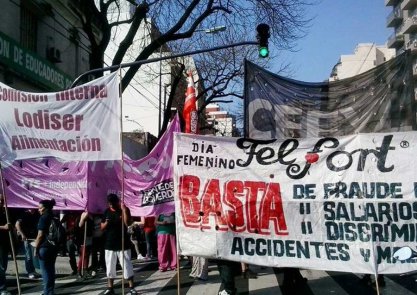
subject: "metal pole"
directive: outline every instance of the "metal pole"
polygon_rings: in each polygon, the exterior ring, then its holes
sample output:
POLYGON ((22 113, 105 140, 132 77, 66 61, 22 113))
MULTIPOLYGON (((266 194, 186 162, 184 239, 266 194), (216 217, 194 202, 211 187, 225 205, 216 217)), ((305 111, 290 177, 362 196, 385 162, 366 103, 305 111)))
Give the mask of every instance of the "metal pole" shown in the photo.
MULTIPOLYGON (((158 136, 160 136, 161 128, 161 114, 162 96, 162 60, 160 61, 159 70, 159 99, 158 118, 158 136)), ((161 44, 160 51, 160 58, 162 58, 162 46, 161 44)))
POLYGON ((71 88, 75 87, 80 81, 84 77, 90 74, 101 73, 105 71, 113 71, 122 68, 130 67, 135 66, 139 66, 145 64, 181 57, 198 54, 208 52, 220 50, 234 47, 248 45, 258 45, 258 41, 244 41, 242 42, 236 43, 204 49, 186 52, 162 57, 143 60, 139 60, 132 62, 100 68, 90 70, 85 72, 76 78, 73 82, 70 87, 71 88))
POLYGON ((167 84, 165 84, 164 87, 164 96, 163 111, 164 116, 165 114, 166 108, 166 104, 167 88, 167 84))

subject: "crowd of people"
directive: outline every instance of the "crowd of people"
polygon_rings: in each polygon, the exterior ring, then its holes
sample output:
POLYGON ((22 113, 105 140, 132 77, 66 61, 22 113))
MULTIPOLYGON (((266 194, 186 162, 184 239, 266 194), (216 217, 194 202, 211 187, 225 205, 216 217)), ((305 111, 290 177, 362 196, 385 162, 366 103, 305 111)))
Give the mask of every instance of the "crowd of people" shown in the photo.
POLYGON ((132 217, 128 208, 122 203, 117 195, 109 194, 107 198, 108 208, 101 214, 92 214, 88 212, 72 211, 66 211, 59 217, 54 209, 55 200, 44 200, 40 201, 37 209, 23 209, 9 208, 6 212, 4 196, 0 195, 0 259, 0 295, 9 295, 6 284, 6 273, 10 255, 12 251, 12 244, 15 253, 24 253, 26 274, 29 279, 42 278, 44 295, 54 294, 56 273, 55 272, 55 263, 58 255, 68 257, 72 273, 70 274, 82 279, 93 277, 100 271, 105 271, 107 278, 107 288, 103 294, 114 294, 114 280, 116 276, 116 267, 120 266, 123 270, 123 277, 127 281, 129 290, 124 294, 137 294, 134 284, 132 260, 150 260, 158 258, 160 271, 177 270, 176 260, 175 221, 174 214, 164 215, 157 217, 132 217), (56 218, 65 231, 63 241, 54 241, 51 237, 51 226, 56 218), (35 270, 40 268, 40 274, 35 270), (135 253, 133 258, 131 253, 135 253))
MULTIPOLYGON (((8 209, 13 212, 6 216, 4 197, 0 194, 0 264, 0 295, 10 295, 6 285, 6 274, 8 263, 8 258, 13 245, 16 253, 19 249, 24 253, 25 261, 25 268, 28 278, 33 279, 42 277, 43 287, 43 295, 54 295, 55 281, 55 263, 58 255, 67 256, 72 270, 71 275, 77 275, 79 279, 83 279, 96 276, 98 271, 105 271, 107 278, 107 287, 103 294, 114 294, 114 280, 116 276, 117 262, 123 271, 123 277, 127 282, 129 288, 125 294, 131 295, 138 293, 135 289, 132 259, 147 260, 158 259, 159 271, 174 271, 179 267, 177 256, 174 213, 170 214, 162 214, 156 217, 132 217, 128 208, 122 203, 117 195, 109 194, 107 198, 108 207, 103 214, 91 214, 87 212, 67 211, 59 220, 54 214, 53 209, 55 204, 55 200, 41 200, 37 209, 8 209), (52 237, 51 228, 55 218, 65 230, 63 241, 57 241, 52 237), (41 275, 35 271, 40 268, 41 275), (136 257, 132 257, 131 253, 135 253, 136 257)), ((257 279, 257 274, 252 271, 247 264, 221 260, 216 260, 224 289, 218 295, 229 295, 236 294, 235 281, 235 276, 240 273, 244 279, 257 279)), ((203 257, 188 257, 191 270, 189 277, 204 281, 208 280, 208 259, 203 257)), ((306 285, 307 281, 296 268, 283 268, 284 278, 283 287, 292 290, 306 285)), ((371 279, 368 274, 361 279, 362 283, 371 284, 371 279)), ((378 282, 381 286, 385 285, 383 276, 378 276, 378 282)))

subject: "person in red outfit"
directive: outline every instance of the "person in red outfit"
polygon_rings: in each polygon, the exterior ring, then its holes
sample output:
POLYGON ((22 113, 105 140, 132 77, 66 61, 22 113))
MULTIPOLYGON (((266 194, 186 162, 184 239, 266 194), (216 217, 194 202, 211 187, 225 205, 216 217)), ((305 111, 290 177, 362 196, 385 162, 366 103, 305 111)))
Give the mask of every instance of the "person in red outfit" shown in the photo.
POLYGON ((147 217, 142 217, 140 222, 139 223, 140 226, 143 227, 143 231, 145 236, 146 246, 146 250, 147 250, 145 259, 147 260, 154 259, 154 253, 153 251, 156 240, 156 233, 155 218, 154 216, 151 216, 147 217))

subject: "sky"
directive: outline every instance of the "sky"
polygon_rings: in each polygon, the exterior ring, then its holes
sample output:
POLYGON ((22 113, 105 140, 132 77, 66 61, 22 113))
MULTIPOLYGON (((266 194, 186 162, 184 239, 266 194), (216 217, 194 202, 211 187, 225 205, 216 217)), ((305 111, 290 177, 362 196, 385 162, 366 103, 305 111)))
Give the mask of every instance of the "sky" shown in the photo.
MULTIPOLYGON (((386 7, 383 0, 320 0, 319 4, 309 7, 307 11, 307 17, 314 18, 307 29, 307 35, 298 41, 296 46, 297 52, 279 52, 279 58, 274 62, 279 62, 280 59, 291 62, 292 69, 291 78, 298 80, 310 82, 320 82, 329 78, 332 68, 338 61, 341 55, 352 54, 357 44, 362 43, 376 43, 376 45, 384 45, 389 37, 393 32, 393 28, 386 28, 386 21, 388 14, 392 11, 392 7, 386 7)), ((270 65, 270 69, 274 72, 274 66, 270 65)))
MULTIPOLYGON (((342 55, 353 54, 355 47, 360 43, 374 43, 378 45, 384 45, 389 37, 393 32, 393 28, 386 28, 386 21, 388 14, 392 11, 392 7, 385 7, 385 0, 312 0, 319 3, 308 7, 306 18, 313 18, 306 32, 306 36, 296 42, 295 52, 284 51, 272 52, 275 48, 270 48, 271 55, 276 53, 278 57, 268 62, 268 69, 276 73, 281 61, 290 62, 292 69, 291 74, 285 76, 302 81, 315 82, 320 82, 328 79, 332 69, 342 55)), ((136 117, 130 116, 124 124, 131 124, 131 128, 136 129, 140 124, 147 131, 157 134, 157 108, 149 108, 145 116, 136 117)), ((237 114, 243 113, 241 104, 221 104, 222 109, 237 114)))

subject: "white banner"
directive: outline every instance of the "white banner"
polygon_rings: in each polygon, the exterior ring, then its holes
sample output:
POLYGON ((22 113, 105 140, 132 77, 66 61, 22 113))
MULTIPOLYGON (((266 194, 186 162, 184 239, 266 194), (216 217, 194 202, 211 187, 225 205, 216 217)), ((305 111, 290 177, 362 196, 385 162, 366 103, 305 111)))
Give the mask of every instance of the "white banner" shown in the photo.
POLYGON ((362 273, 403 273, 417 269, 417 171, 414 160, 417 154, 417 132, 385 133, 364 134, 340 137, 276 140, 261 140, 212 137, 184 134, 176 134, 174 145, 177 230, 178 250, 181 255, 215 257, 267 266, 294 267, 362 273))
POLYGON ((52 156, 66 160, 83 161, 116 160, 121 158, 120 134, 121 130, 120 117, 119 82, 117 72, 80 86, 64 91, 53 93, 32 93, 16 90, 0 83, 0 160, 7 162, 15 160, 52 156))

